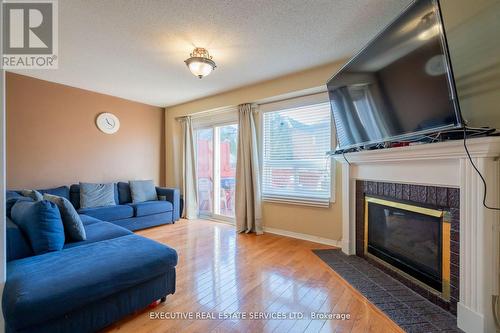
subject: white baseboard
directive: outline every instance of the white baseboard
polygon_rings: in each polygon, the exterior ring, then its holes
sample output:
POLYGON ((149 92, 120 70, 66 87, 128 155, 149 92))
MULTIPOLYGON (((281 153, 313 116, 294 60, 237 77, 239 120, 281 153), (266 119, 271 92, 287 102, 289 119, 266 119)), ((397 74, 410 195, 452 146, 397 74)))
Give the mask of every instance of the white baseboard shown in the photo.
MULTIPOLYGON (((263 227, 264 232, 297 239, 318 243, 320 244, 332 246, 340 248, 342 244, 341 241, 329 239, 317 236, 300 233, 293 232, 285 230, 267 227, 263 227)), ((227 221, 219 219, 211 218, 204 218, 204 219, 220 223, 228 224, 234 226, 236 222, 232 221, 227 221)))
POLYGON ((462 330, 467 333, 486 333, 484 323, 484 317, 483 315, 472 310, 465 306, 459 302, 457 305, 457 326, 462 330))
POLYGON ((215 222, 226 224, 230 225, 235 226, 235 222, 234 220, 226 219, 213 218, 209 217, 211 218, 203 218, 203 219, 215 222))
POLYGON ((338 243, 342 244, 341 245, 343 253, 347 255, 354 255, 355 253, 355 249, 351 249, 351 245, 349 239, 344 239, 338 243))
POLYGON ((293 232, 285 230, 279 229, 274 228, 264 227, 264 232, 293 238, 308 241, 326 245, 337 247, 341 248, 341 241, 329 239, 317 236, 300 233, 293 232))

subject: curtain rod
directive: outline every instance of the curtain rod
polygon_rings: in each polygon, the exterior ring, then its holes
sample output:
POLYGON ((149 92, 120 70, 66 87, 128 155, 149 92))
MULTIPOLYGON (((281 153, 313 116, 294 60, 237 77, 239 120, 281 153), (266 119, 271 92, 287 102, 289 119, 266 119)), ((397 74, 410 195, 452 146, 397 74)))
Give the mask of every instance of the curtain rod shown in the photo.
POLYGON ((217 114, 220 114, 228 112, 237 110, 237 106, 233 105, 229 106, 212 109, 207 110, 198 112, 193 114, 180 116, 176 117, 175 120, 180 121, 186 118, 186 117, 190 117, 193 119, 200 118, 217 114))

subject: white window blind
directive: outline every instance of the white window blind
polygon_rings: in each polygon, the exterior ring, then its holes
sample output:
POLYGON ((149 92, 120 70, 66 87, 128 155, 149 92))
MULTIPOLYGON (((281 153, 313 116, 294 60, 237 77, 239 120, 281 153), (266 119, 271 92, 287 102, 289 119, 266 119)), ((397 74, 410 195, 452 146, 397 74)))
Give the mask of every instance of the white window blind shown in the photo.
POLYGON ((265 200, 293 202, 316 205, 328 205, 331 197, 331 160, 326 154, 331 148, 331 115, 329 103, 321 103, 312 105, 298 107, 263 113, 263 148, 262 195, 265 200))

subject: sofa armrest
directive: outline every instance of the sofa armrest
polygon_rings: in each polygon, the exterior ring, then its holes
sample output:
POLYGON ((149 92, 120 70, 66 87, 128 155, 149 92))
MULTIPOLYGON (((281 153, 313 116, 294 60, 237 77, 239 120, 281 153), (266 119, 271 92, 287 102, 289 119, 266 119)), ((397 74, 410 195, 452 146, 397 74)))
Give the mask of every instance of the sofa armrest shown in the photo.
POLYGON ((173 220, 176 221, 180 219, 180 190, 175 188, 156 187, 156 191, 158 196, 162 196, 166 198, 166 201, 168 201, 172 203, 173 207, 173 220))

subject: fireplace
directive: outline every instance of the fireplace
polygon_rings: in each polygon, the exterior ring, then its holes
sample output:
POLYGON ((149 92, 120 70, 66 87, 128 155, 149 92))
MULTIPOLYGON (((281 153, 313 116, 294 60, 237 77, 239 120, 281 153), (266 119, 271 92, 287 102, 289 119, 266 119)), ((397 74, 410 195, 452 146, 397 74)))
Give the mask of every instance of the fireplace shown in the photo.
POLYGON ((459 297, 460 245, 460 192, 458 188, 436 186, 357 180, 355 191, 355 254, 364 258, 394 278, 400 281, 419 294, 451 313, 456 314, 459 297))
MULTIPOLYGON (((458 327, 466 332, 495 332, 495 322, 492 309, 492 295, 499 295, 500 257, 500 216, 498 212, 489 210, 483 206, 484 187, 460 140, 378 150, 357 152, 335 155, 335 159, 342 168, 342 249, 343 253, 362 257, 388 274, 402 282, 427 299, 457 315, 458 327), (427 205, 450 212, 450 302, 446 301, 441 297, 416 283, 366 255, 364 248, 364 216, 365 196, 378 196, 415 205, 427 205)), ((488 194, 487 203, 491 206, 500 206, 500 137, 470 138, 467 143, 470 156, 488 184, 488 194)))
POLYGON ((364 249, 365 255, 392 269, 448 302, 450 298, 450 227, 449 212, 439 209, 397 201, 382 197, 365 196, 364 237, 364 249))

